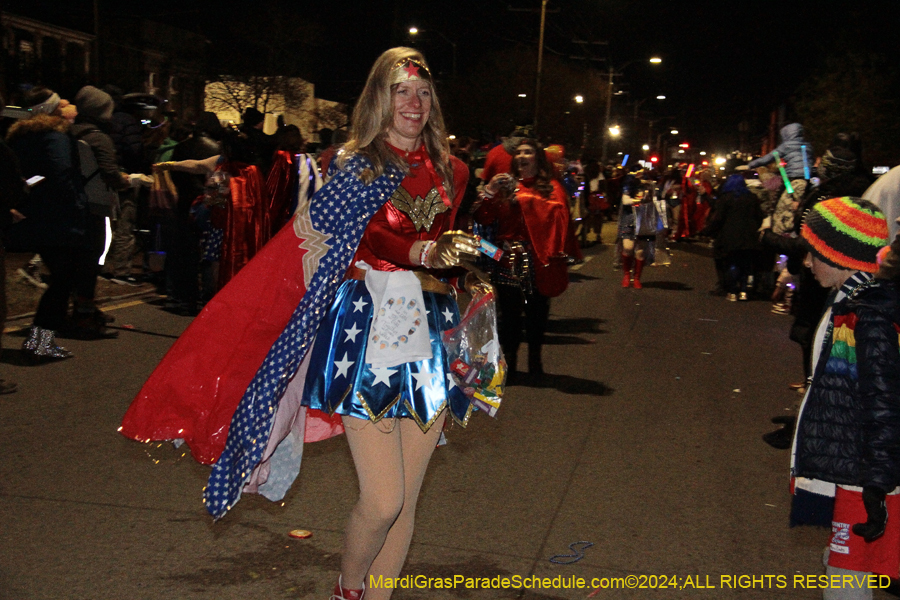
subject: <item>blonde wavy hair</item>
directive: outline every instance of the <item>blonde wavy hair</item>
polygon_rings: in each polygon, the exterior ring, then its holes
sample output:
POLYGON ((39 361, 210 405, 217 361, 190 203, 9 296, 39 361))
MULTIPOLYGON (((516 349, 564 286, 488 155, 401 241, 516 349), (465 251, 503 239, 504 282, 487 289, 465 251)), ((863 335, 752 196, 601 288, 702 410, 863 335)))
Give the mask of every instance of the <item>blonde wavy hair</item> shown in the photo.
MULTIPOLYGON (((370 160, 372 167, 360 173, 360 179, 367 184, 383 174, 387 161, 392 163, 405 172, 409 169, 407 162, 387 146, 387 134, 393 124, 393 93, 395 86, 390 85, 392 68, 403 60, 412 59, 428 66, 423 55, 416 49, 405 47, 397 47, 385 51, 375 62, 370 72, 364 88, 352 114, 349 139, 337 159, 337 168, 343 168, 348 158, 355 153, 361 154, 370 160)), ((430 115, 422 132, 425 148, 449 196, 453 197, 453 172, 443 116, 433 85, 430 81, 432 95, 430 115)))

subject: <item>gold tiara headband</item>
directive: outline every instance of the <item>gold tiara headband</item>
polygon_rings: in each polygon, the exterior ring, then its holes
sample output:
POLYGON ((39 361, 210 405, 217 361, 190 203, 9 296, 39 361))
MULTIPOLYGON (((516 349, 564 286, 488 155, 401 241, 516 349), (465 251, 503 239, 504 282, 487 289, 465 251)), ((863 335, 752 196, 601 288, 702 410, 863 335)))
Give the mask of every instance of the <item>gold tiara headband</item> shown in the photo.
POLYGON ((406 58, 394 65, 391 70, 391 86, 402 82, 422 80, 430 82, 432 78, 427 67, 421 62, 414 59, 406 58))

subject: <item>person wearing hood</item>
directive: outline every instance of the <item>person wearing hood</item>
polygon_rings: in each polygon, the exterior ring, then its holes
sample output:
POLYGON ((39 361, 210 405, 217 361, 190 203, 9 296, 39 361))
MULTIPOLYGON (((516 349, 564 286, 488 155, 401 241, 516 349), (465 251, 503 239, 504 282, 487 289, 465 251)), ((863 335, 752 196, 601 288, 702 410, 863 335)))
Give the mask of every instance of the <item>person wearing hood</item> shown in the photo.
POLYGON ((756 196, 749 191, 742 175, 734 174, 726 180, 712 217, 699 235, 713 237, 714 258, 724 260, 726 280, 725 287, 729 301, 748 301, 751 288, 749 279, 753 272, 754 257, 758 249, 758 230, 764 216, 756 196))
POLYGON ((71 131, 72 137, 89 145, 97 169, 91 173, 86 173, 82 162, 82 174, 86 181, 85 188, 89 210, 86 233, 87 250, 79 254, 75 300, 72 322, 67 334, 82 339, 95 339, 105 337, 115 337, 115 332, 110 332, 105 328, 109 319, 95 305, 96 280, 100 272, 100 262, 107 245, 107 222, 115 213, 117 201, 117 193, 151 183, 152 179, 139 173, 127 175, 119 170, 114 143, 110 136, 102 130, 109 127, 115 103, 109 94, 92 86, 85 86, 75 95, 75 104, 79 112, 71 131))
POLYGON ((791 123, 780 129, 781 143, 774 150, 763 156, 753 160, 747 165, 751 170, 775 162, 775 153, 777 152, 780 158, 786 162, 785 170, 789 179, 806 179, 802 146, 806 145, 807 167, 811 166, 809 162, 813 157, 811 144, 804 139, 804 131, 801 123, 791 123))
POLYGON ((74 142, 70 135, 71 124, 59 114, 60 96, 47 88, 37 87, 28 92, 22 100, 23 107, 31 109, 32 116, 12 125, 7 135, 7 142, 18 159, 24 178, 41 177, 32 187, 20 210, 22 218, 11 226, 8 232, 11 246, 24 250, 39 252, 51 275, 50 283, 40 300, 32 324, 27 333, 22 350, 25 357, 33 362, 69 358, 72 353, 56 344, 55 335, 65 324, 69 301, 76 282, 75 277, 78 253, 86 248, 87 206, 74 142))
POLYGON ((798 123, 792 123, 783 127, 780 132, 782 143, 771 152, 750 162, 747 166, 752 169, 771 164, 777 169, 780 165, 776 158, 776 152, 779 159, 785 162, 785 174, 790 182, 793 193, 785 189, 775 206, 772 229, 777 234, 781 235, 790 233, 794 228, 794 214, 797 204, 806 192, 807 182, 810 177, 813 153, 812 145, 804 138, 802 125, 798 123))

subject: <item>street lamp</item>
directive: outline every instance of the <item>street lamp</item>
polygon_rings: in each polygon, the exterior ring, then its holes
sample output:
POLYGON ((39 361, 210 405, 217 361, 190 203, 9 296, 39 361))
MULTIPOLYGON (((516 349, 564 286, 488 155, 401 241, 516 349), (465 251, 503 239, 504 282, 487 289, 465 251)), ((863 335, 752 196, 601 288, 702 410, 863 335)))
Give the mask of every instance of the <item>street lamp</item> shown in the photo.
POLYGON ((670 134, 673 135, 678 135, 679 133, 680 132, 676 129, 672 129, 671 131, 670 129, 670 134))
POLYGON ((664 95, 659 95, 655 98, 658 100, 665 100, 666 98, 666 96, 664 95))
POLYGON ((579 104, 583 103, 584 101, 584 99, 582 95, 576 95, 574 98, 575 102, 579 104))
POLYGON ((616 125, 613 126, 609 127, 608 131, 609 131, 610 136, 615 137, 619 136, 621 132, 620 128, 616 125))

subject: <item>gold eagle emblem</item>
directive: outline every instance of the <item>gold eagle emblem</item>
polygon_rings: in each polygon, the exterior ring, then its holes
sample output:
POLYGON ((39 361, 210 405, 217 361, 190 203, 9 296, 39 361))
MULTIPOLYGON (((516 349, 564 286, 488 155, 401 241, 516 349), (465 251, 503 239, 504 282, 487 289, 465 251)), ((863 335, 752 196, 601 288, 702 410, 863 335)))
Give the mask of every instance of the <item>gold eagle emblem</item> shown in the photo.
POLYGON ((401 186, 394 193, 391 198, 391 203, 400 211, 407 215, 411 220, 418 232, 424 229, 429 232, 437 215, 447 211, 450 207, 444 204, 436 188, 432 188, 424 198, 417 195, 414 199, 410 193, 401 186))

